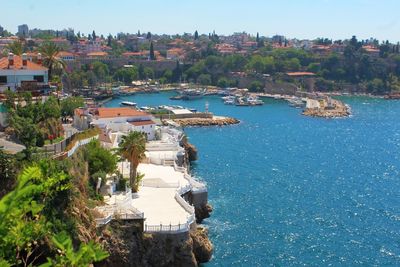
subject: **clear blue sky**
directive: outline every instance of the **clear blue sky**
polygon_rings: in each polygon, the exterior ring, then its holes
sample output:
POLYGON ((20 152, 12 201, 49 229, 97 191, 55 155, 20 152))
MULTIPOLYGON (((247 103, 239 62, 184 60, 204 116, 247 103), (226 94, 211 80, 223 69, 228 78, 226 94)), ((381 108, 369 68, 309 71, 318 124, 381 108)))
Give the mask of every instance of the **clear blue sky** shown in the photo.
POLYGON ((337 39, 349 38, 352 34, 364 39, 371 37, 375 37, 381 40, 400 41, 400 0, 138 0, 2 0, 1 7, 0 25, 13 33, 17 31, 17 25, 25 23, 31 28, 58 29, 70 27, 85 34, 95 29, 97 34, 104 34, 122 32, 135 32, 139 29, 143 32, 150 31, 156 33, 174 33, 193 32, 197 29, 201 33, 208 33, 214 30, 218 33, 227 34, 239 31, 244 31, 254 34, 258 31, 261 35, 270 36, 276 34, 282 34, 289 37, 306 38, 327 37, 337 39))

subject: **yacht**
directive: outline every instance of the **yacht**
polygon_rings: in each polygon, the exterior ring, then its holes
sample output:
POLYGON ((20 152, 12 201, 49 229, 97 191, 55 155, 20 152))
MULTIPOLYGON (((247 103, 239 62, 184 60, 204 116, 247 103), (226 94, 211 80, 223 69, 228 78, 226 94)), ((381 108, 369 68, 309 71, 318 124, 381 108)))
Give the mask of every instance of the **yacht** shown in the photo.
POLYGON ((132 102, 128 101, 124 101, 120 103, 122 106, 129 106, 136 107, 137 103, 132 102))

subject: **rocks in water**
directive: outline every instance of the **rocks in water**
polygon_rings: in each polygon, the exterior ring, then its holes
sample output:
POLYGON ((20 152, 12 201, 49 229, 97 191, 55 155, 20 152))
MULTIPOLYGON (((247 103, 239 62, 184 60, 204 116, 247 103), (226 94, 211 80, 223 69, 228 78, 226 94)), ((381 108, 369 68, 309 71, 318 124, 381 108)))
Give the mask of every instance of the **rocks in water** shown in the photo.
POLYGON ((190 235, 193 241, 193 252, 198 263, 203 263, 207 262, 211 259, 213 250, 213 246, 208 237, 208 231, 207 229, 202 227, 198 227, 196 230, 191 232, 190 235))
POLYGON ((205 219, 210 217, 210 213, 214 210, 213 209, 211 205, 207 203, 207 204, 201 207, 195 207, 195 211, 196 221, 198 223, 200 223, 205 219))
POLYGON ((183 127, 190 126, 222 126, 236 124, 240 123, 240 121, 234 118, 215 116, 212 118, 194 118, 178 119, 174 119, 174 121, 183 127))
MULTIPOLYGON (((322 99, 324 100, 320 100, 316 108, 306 108, 303 112, 302 114, 306 116, 319 117, 327 118, 346 117, 350 115, 350 107, 342 102, 338 100, 329 98, 328 100, 322 99)), ((316 103, 316 100, 312 100, 315 101, 316 103)))

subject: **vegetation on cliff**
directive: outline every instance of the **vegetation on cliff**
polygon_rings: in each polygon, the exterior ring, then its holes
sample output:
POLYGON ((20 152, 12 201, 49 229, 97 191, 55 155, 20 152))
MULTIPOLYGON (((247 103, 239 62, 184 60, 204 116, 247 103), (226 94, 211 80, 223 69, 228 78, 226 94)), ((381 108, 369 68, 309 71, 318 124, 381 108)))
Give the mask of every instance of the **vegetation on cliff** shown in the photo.
POLYGON ((0 255, 2 265, 7 266, 15 265, 34 266, 47 263, 43 266, 80 266, 106 258, 108 254, 101 249, 99 245, 89 240, 96 240, 95 231, 91 222, 90 218, 82 218, 91 215, 87 208, 87 174, 85 164, 80 164, 76 161, 68 161, 61 162, 43 159, 25 167, 17 177, 17 186, 0 200, 0 255))

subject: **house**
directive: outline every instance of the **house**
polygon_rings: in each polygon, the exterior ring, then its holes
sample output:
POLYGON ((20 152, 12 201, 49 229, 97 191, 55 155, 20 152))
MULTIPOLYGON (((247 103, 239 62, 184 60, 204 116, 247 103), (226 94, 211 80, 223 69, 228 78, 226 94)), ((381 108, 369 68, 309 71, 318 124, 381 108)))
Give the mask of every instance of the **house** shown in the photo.
POLYGON ((168 50, 167 49, 166 57, 167 59, 172 60, 180 60, 184 59, 185 55, 185 51, 181 48, 172 48, 168 50))
POLYGON ((20 91, 39 91, 44 94, 43 90, 47 90, 50 89, 48 82, 48 69, 40 64, 42 61, 39 53, 37 63, 30 61, 25 53, 21 56, 17 56, 9 53, 8 57, 4 57, 0 59, 0 92, 4 92, 5 90, 20 91))
POLYGON ((92 108, 88 109, 82 108, 75 109, 74 114, 74 121, 73 123, 75 127, 81 130, 87 129, 91 126, 96 126, 103 129, 108 133, 114 132, 120 132, 125 133, 133 131, 145 132, 148 140, 153 140, 155 137, 155 130, 156 124, 153 120, 153 118, 150 114, 128 107, 121 107, 119 108, 92 108))
POLYGON ((74 61, 75 59, 75 55, 73 53, 66 51, 61 51, 57 53, 57 57, 64 61, 68 62, 70 61, 74 61))

